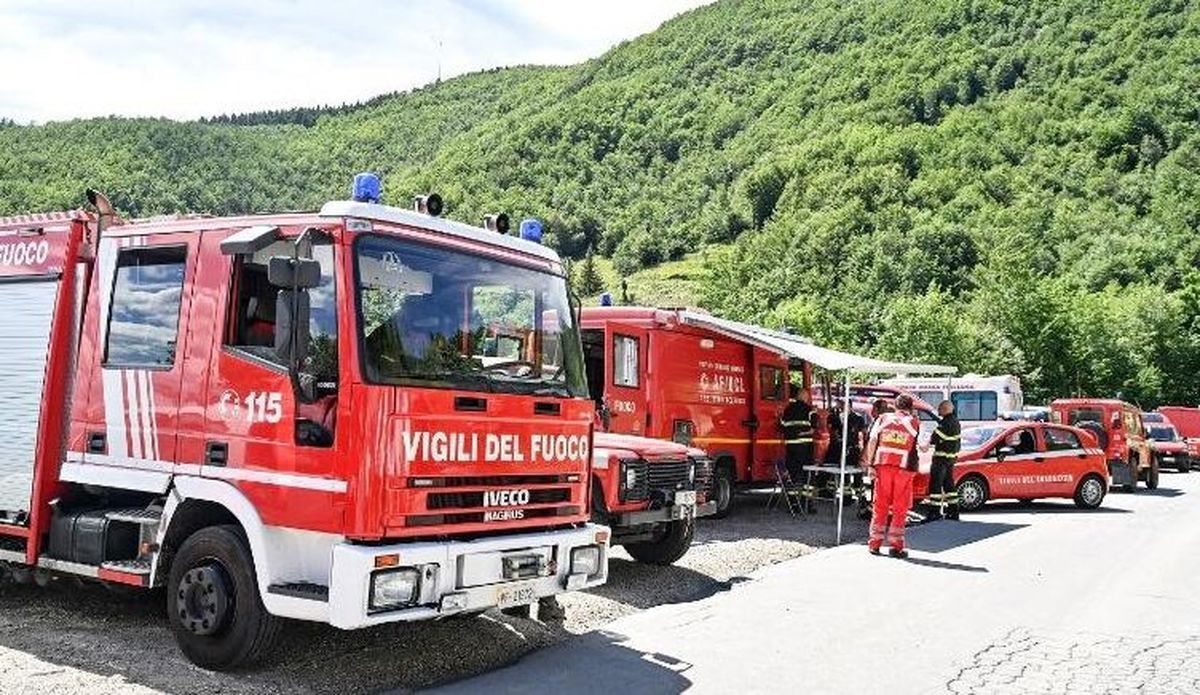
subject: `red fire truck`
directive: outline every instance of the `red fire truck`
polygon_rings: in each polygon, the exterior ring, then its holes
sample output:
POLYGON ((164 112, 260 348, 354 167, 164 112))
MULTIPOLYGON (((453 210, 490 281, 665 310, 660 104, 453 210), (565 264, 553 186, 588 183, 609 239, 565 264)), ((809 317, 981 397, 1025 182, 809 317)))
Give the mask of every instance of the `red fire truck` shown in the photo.
POLYGON ((138 587, 165 587, 168 618, 184 655, 205 668, 229 668, 264 655, 285 618, 325 622, 344 629, 530 605, 540 598, 604 582, 610 531, 589 521, 589 468, 594 409, 587 396, 577 331, 558 255, 535 242, 438 218, 432 197, 420 213, 357 200, 327 203, 319 212, 230 218, 180 217, 125 223, 117 219, 103 197, 89 191, 99 210, 0 219, 0 361, 5 367, 0 389, 8 411, 0 424, 0 558, 16 576, 41 581, 60 573, 138 587), (522 349, 507 359, 484 359, 488 325, 523 330, 522 349))
MULTIPOLYGON (((754 338, 759 330, 692 310, 624 307, 584 307, 581 320, 585 362, 592 397, 603 408, 609 431, 671 440, 703 448, 714 461, 713 495, 719 517, 728 513, 735 488, 775 482, 774 462, 784 456, 784 444, 776 424, 787 402, 787 386, 792 378, 808 387, 811 381, 811 367, 754 338)), ((818 453, 826 447, 829 438, 822 426, 817 435, 818 453)))

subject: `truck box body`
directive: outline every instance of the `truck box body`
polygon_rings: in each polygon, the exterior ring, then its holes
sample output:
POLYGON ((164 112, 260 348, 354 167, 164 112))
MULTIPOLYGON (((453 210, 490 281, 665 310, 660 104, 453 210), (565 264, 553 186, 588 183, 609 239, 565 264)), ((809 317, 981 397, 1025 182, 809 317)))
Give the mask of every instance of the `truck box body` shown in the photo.
MULTIPOLYGON (((582 313, 584 350, 592 398, 608 407, 610 432, 673 440, 703 448, 719 468, 728 467, 738 484, 770 483, 775 480, 774 463, 784 457, 783 441, 777 423, 788 400, 788 387, 794 369, 806 388, 811 382, 811 369, 801 362, 791 366, 787 357, 731 335, 681 321, 686 311, 640 307, 588 307, 582 313)), ((818 456, 828 442, 828 434, 818 434, 818 456)))

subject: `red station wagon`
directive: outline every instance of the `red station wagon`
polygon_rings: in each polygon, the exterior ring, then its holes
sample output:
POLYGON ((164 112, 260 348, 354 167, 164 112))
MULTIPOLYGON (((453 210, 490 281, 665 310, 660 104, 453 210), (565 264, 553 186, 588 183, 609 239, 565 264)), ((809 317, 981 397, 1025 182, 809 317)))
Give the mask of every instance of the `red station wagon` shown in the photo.
MULTIPOLYGON (((953 473, 962 511, 976 511, 989 500, 1014 499, 1026 502, 1042 498, 1072 498, 1079 507, 1093 509, 1101 504, 1109 488, 1110 480, 1105 455, 1089 432, 1075 427, 1033 422, 1001 422, 965 428, 962 434, 962 449, 953 473)), ((915 498, 919 500, 927 496, 929 481, 927 473, 920 473, 914 483, 915 498)))

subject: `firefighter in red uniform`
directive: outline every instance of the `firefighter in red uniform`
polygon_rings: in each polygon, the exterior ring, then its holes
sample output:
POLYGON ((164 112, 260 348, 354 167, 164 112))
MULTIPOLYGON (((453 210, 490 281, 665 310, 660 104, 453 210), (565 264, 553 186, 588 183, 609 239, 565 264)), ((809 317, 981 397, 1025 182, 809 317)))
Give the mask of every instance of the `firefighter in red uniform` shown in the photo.
POLYGON ((890 556, 902 558, 908 557, 904 537, 906 519, 912 500, 912 488, 916 467, 916 451, 920 423, 912 413, 912 398, 902 393, 895 401, 896 411, 882 416, 868 446, 868 459, 874 470, 875 484, 872 516, 869 533, 868 548, 872 554, 878 555, 886 534, 890 556))

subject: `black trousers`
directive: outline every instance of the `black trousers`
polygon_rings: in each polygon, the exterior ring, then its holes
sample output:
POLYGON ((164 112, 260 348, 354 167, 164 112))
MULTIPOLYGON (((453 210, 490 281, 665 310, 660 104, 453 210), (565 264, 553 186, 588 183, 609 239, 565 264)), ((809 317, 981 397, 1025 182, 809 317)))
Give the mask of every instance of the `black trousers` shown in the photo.
POLYGON ((947 512, 956 511, 957 507, 957 496, 953 478, 954 460, 949 458, 934 455, 930 475, 930 495, 935 503, 945 501, 947 505, 947 512))
POLYGON ((785 450, 786 455, 785 465, 794 483, 801 483, 805 480, 803 467, 813 464, 814 451, 812 443, 803 443, 801 444, 787 444, 785 450))

